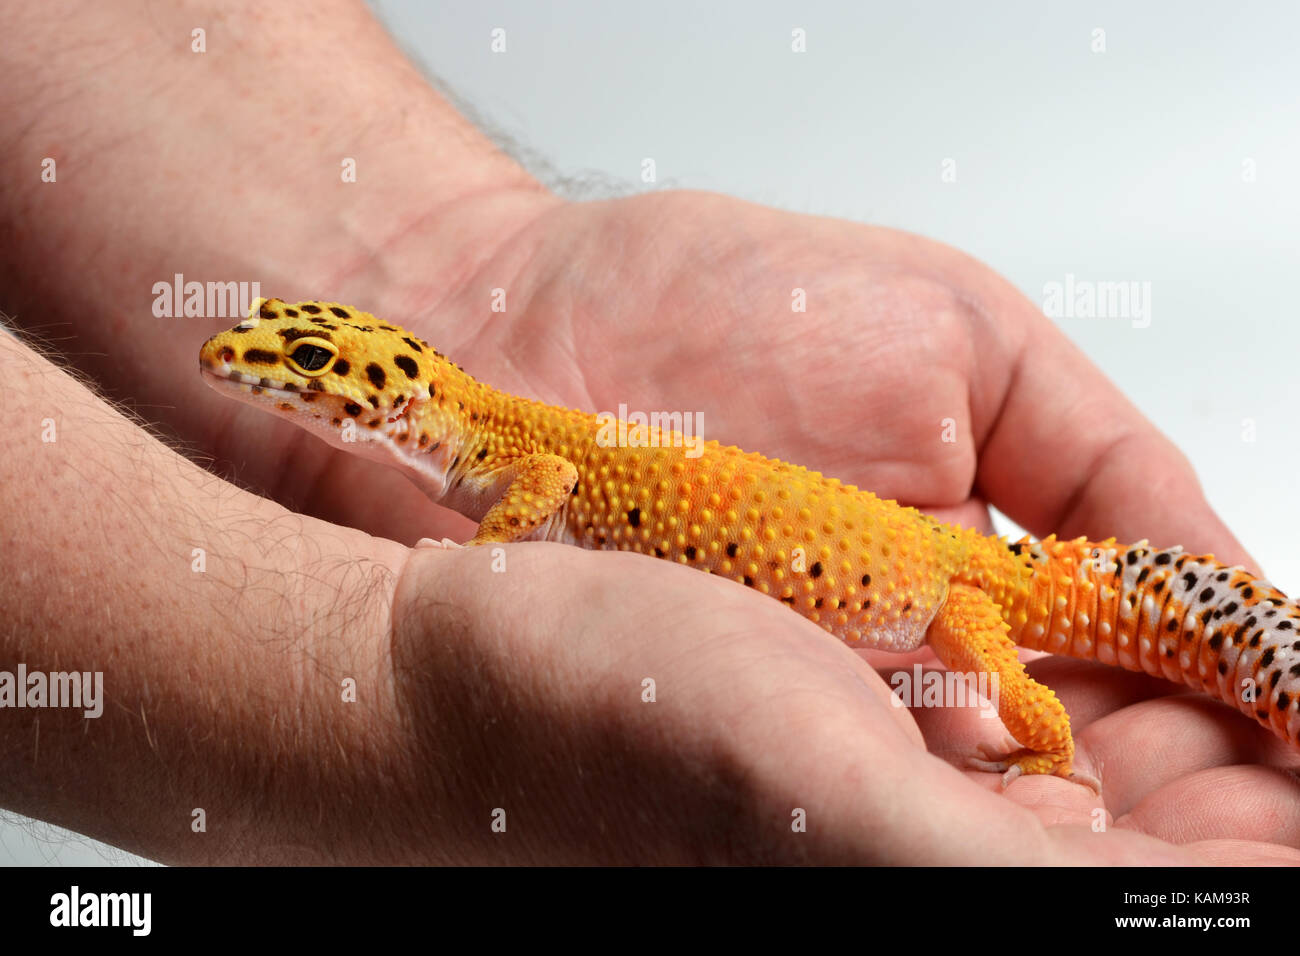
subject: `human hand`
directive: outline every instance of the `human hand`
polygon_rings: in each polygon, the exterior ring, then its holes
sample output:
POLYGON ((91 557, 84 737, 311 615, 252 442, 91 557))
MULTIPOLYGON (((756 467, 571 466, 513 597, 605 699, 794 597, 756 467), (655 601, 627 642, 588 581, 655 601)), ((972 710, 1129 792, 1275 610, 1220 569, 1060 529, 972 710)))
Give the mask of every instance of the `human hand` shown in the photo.
MULTIPOLYGON (((553 209, 517 238, 529 266, 505 286, 512 301, 527 305, 481 326, 462 362, 489 382, 586 410, 629 408, 703 411, 709 437, 803 463, 945 517, 988 529, 980 492, 1034 530, 1182 544, 1230 562, 1253 563, 1209 508, 1186 461, 1040 313, 985 267, 940 245, 896 232, 781 213, 706 194, 665 194, 553 209), (806 314, 788 311, 795 287, 819 304, 806 314), (943 419, 956 419, 958 442, 942 442, 943 419)), ((1296 795, 1292 778, 1276 769, 1296 764, 1290 749, 1230 709, 1155 679, 1077 661, 1045 660, 1032 668, 1060 693, 1073 716, 1081 766, 1103 776, 1103 805, 1121 824, 1177 842, 1236 839, 1291 845, 1296 795), (1246 813, 1218 814, 1224 786, 1241 790, 1246 813)), ((1017 780, 1007 797, 1037 808, 1047 822, 1091 825, 1097 801, 1087 789, 1054 777, 1017 780)), ((930 748, 958 762, 996 734, 968 712, 919 713, 930 748)), ((1252 851, 1209 842, 1200 849, 1226 863, 1252 851)), ((898 657, 869 654, 874 665, 890 671, 898 657)), ((960 805, 969 799, 959 788, 945 791, 960 805)), ((995 776, 976 774, 983 786, 997 785, 995 776)))

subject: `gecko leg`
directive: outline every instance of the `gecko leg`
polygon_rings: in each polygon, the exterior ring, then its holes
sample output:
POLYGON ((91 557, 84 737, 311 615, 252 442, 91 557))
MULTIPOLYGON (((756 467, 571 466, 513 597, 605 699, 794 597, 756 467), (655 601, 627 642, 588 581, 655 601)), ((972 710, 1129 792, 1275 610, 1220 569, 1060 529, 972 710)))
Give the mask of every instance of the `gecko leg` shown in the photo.
POLYGON ((557 455, 535 454, 513 461, 502 468, 495 478, 505 489, 501 496, 486 512, 469 546, 491 543, 504 543, 523 539, 538 529, 567 503, 578 479, 577 469, 571 461, 557 455))
POLYGON ((927 641, 948 670, 959 672, 980 672, 995 675, 998 715, 1020 749, 1000 754, 984 752, 985 760, 971 759, 971 767, 1003 773, 1004 787, 1021 775, 1046 773, 1072 778, 1100 793, 1100 783, 1093 776, 1072 771, 1074 748, 1068 715, 1053 690, 1031 679, 1019 659, 998 606, 980 589, 955 583, 927 632, 927 641))

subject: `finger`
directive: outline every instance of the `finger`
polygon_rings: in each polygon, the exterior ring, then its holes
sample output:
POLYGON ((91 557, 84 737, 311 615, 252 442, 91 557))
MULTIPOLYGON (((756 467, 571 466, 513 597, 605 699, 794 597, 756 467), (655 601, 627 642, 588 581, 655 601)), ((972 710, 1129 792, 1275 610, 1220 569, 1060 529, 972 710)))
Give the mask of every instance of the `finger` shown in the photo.
POLYGON ((1209 769, 1184 776, 1163 786, 1143 799, 1131 812, 1116 819, 1115 828, 1135 830, 1179 844, 1205 840, 1242 840, 1289 846, 1300 844, 1300 781, 1278 769, 1249 765, 1209 769))
POLYGON ((1102 771, 1108 808, 1118 816, 1129 812, 1151 794, 1202 771, 1248 763, 1282 768, 1297 766, 1297 756, 1282 741, 1222 703, 1197 694, 1186 693, 1139 702, 1094 721, 1077 732, 1078 745, 1102 771))

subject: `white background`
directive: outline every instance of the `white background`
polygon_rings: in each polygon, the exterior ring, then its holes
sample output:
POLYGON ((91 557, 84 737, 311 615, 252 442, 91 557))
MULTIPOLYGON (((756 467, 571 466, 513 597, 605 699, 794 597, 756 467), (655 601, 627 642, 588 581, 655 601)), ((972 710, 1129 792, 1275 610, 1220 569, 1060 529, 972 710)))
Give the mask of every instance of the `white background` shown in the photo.
MULTIPOLYGON (((563 2, 372 2, 401 45, 535 172, 579 199, 648 188, 638 180, 643 157, 656 159, 659 184, 715 190, 775 206, 905 229, 947 242, 987 262, 1039 303, 1046 283, 1065 279, 1151 282, 1151 325, 1143 330, 1124 319, 1060 319, 1057 323, 1192 460, 1214 505, 1280 588, 1300 593, 1300 510, 1294 503, 1297 450, 1300 242, 1300 77, 1296 49, 1300 7, 1284 3, 995 3, 563 2), (490 52, 491 30, 506 30, 507 53, 490 52), (792 29, 806 30, 807 53, 791 53, 792 29), (956 160, 957 182, 939 178, 943 159, 956 160), (1105 53, 1091 51, 1097 28, 1105 30, 1105 53), (1242 181, 1245 161, 1254 162, 1256 181, 1242 181), (1255 441, 1242 440, 1247 419, 1254 421, 1255 441)), ((0 862, 101 863, 135 859, 33 821, 10 817, 0 828, 0 862)))

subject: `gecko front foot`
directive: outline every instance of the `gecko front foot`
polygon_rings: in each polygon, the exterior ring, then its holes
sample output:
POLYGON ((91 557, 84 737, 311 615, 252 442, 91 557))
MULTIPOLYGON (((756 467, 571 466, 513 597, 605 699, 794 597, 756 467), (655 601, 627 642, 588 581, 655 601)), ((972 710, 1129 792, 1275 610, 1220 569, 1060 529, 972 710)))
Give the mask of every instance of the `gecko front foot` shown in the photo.
POLYGON ((444 538, 439 541, 428 537, 418 540, 415 546, 417 548, 437 548, 449 550, 456 550, 465 549, 463 545, 449 538, 444 538))

